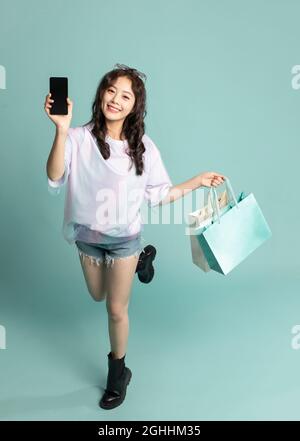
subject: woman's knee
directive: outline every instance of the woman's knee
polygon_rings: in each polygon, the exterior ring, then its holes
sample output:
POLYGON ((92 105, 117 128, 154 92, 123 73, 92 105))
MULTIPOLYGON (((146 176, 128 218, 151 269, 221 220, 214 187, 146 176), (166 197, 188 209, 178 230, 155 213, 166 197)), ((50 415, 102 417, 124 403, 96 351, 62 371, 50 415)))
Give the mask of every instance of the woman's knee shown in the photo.
POLYGON ((107 310, 109 318, 113 321, 117 322, 121 321, 128 316, 128 307, 121 304, 111 304, 107 303, 107 310))

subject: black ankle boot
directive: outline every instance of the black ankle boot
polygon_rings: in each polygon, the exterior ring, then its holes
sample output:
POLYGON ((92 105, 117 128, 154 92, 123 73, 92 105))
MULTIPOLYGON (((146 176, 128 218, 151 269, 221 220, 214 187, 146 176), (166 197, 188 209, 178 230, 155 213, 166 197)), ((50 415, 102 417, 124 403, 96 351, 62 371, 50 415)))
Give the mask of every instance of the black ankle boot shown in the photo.
POLYGON ((130 381, 132 374, 131 370, 125 366, 125 355, 119 359, 114 359, 112 356, 112 351, 108 355, 108 374, 106 387, 105 392, 100 401, 99 406, 104 409, 110 409, 114 408, 118 406, 124 401, 126 394, 126 388, 130 381))
POLYGON ((154 273, 154 268, 152 263, 155 258, 156 254, 156 248, 152 245, 147 245, 140 254, 139 259, 136 270, 137 271, 139 280, 143 283, 148 283, 153 279, 154 273))

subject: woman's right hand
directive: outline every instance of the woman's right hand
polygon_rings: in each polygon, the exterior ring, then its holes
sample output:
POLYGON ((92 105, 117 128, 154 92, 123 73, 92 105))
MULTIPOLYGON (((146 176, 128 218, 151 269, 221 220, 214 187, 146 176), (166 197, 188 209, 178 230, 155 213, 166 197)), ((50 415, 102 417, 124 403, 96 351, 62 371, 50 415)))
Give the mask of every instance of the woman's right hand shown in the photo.
POLYGON ((67 98, 68 114, 66 115, 51 115, 50 112, 50 108, 51 108, 54 101, 51 97, 51 93, 48 93, 48 95, 46 95, 44 107, 45 111, 50 119, 51 119, 56 126, 57 128, 61 129, 68 130, 70 126, 72 117, 73 103, 69 98, 67 98))

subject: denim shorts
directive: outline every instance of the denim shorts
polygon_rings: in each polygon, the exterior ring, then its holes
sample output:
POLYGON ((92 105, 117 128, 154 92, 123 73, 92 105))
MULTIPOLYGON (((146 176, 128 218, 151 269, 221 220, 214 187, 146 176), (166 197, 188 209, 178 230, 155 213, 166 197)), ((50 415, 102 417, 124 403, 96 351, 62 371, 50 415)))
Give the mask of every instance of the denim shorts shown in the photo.
POLYGON ((144 239, 140 234, 136 238, 118 242, 119 241, 114 241, 114 243, 89 243, 77 240, 75 241, 78 251, 80 257, 84 260, 85 257, 89 258, 91 263, 94 263, 99 266, 100 263, 104 261, 107 266, 112 266, 115 259, 119 259, 128 257, 133 255, 138 257, 142 251, 144 247, 143 245, 144 239))

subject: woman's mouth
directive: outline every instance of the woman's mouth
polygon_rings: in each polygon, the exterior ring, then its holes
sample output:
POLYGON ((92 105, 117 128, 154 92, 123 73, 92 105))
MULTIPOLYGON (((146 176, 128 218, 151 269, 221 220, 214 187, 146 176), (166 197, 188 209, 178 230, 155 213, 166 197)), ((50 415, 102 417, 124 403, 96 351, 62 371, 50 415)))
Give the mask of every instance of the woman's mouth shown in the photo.
POLYGON ((107 105, 107 108, 110 112, 115 113, 119 112, 120 110, 114 108, 109 105, 107 105))

